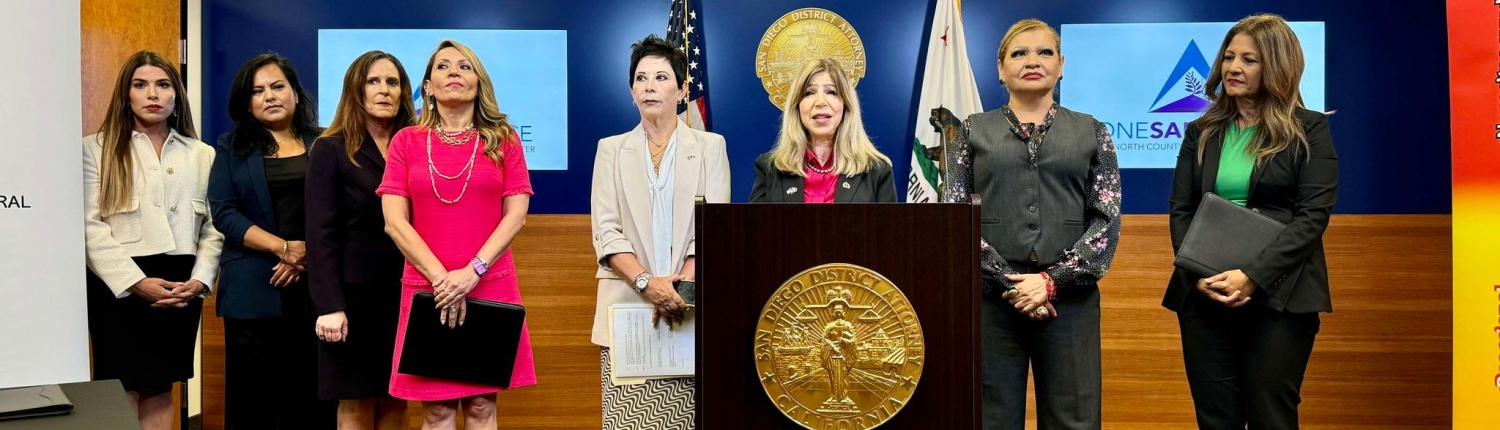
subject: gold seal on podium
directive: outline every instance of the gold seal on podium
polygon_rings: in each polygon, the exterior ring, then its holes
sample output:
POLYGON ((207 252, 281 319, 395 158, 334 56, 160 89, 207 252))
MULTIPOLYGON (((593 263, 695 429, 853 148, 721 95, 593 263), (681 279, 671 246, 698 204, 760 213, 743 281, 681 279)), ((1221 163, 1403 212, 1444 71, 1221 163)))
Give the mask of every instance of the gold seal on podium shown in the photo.
POLYGON ((877 427, 898 413, 916 390, 925 362, 925 344, 918 316, 904 294, 885 277, 869 269, 851 264, 833 263, 810 268, 789 279, 771 296, 760 315, 754 339, 756 374, 772 403, 791 420, 809 429, 842 429, 861 430, 877 427))
POLYGON ((834 58, 844 68, 852 86, 865 75, 866 66, 865 51, 861 40, 851 25, 840 16, 828 10, 816 8, 804 8, 787 13, 775 21, 762 37, 756 53, 756 73, 768 93, 770 101, 780 109, 789 87, 809 61, 825 58, 834 58))

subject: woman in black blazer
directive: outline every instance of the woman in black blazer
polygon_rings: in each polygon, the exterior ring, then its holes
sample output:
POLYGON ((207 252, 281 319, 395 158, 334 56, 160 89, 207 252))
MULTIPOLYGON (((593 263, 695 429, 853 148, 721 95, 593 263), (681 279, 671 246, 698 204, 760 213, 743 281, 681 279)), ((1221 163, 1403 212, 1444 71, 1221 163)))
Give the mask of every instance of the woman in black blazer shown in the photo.
POLYGON ((1288 225, 1275 241, 1244 267, 1203 278, 1178 268, 1169 283, 1162 305, 1178 313, 1186 368, 1200 429, 1296 428, 1300 388, 1320 323, 1318 312, 1332 312, 1321 238, 1336 199, 1337 157, 1324 114, 1304 109, 1298 88, 1304 64, 1298 39, 1286 22, 1276 15, 1255 15, 1240 21, 1226 35, 1207 83, 1211 104, 1203 116, 1189 125, 1178 158, 1170 201, 1170 225, 1174 250, 1180 247, 1205 192, 1212 192, 1288 225))
POLYGON ((383 178, 387 148, 395 131, 410 124, 414 115, 410 81, 399 59, 383 51, 370 51, 353 60, 344 77, 341 99, 329 127, 313 145, 306 184, 307 271, 313 303, 318 317, 315 327, 319 342, 319 395, 324 400, 339 400, 338 425, 367 429, 405 429, 407 402, 388 395, 400 302, 403 255, 384 230, 385 224, 380 197, 374 193, 383 178))
POLYGON ((803 203, 862 202, 896 202, 896 196, 893 185, 891 161, 878 151, 867 135, 862 124, 859 100, 843 68, 834 59, 821 59, 809 63, 789 90, 782 107, 783 113, 782 128, 775 147, 755 160, 756 176, 750 198, 750 202, 794 202, 803 203))
POLYGON ((216 313, 224 320, 226 334, 225 369, 225 417, 227 429, 333 428, 336 405, 318 400, 316 386, 316 338, 308 330, 315 318, 306 282, 301 275, 305 269, 304 208, 305 177, 308 163, 306 145, 318 135, 313 100, 302 89, 294 69, 284 58, 270 52, 252 58, 240 69, 231 88, 228 112, 236 128, 219 136, 208 192, 215 227, 225 236, 216 313))

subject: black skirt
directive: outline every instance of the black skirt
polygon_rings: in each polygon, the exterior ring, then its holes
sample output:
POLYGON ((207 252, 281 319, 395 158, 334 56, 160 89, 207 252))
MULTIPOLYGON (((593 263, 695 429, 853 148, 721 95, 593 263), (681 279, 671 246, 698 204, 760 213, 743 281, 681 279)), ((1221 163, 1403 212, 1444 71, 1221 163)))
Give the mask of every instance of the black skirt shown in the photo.
MULTIPOLYGON (((127 391, 156 392, 170 389, 172 382, 185 381, 194 376, 193 357, 203 302, 202 298, 193 298, 186 307, 161 309, 151 307, 152 302, 133 294, 117 299, 104 281, 89 271, 86 278, 90 339, 94 380, 119 379, 127 391)), ((172 282, 184 282, 190 279, 196 257, 192 255, 154 255, 132 258, 147 277, 159 278, 172 282)))
POLYGON ((375 283, 344 283, 345 313, 348 323, 348 334, 342 342, 319 342, 319 396, 326 400, 345 400, 390 397, 389 390, 402 288, 398 280, 375 283))

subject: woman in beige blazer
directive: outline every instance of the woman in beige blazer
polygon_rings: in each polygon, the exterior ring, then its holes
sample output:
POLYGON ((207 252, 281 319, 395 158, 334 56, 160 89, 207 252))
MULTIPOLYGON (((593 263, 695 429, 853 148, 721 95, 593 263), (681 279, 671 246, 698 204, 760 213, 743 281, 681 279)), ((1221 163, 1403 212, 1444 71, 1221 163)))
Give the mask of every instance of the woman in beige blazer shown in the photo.
POLYGON ((615 304, 654 304, 656 319, 665 319, 669 327, 682 323, 688 308, 673 283, 691 283, 694 278, 695 224, 693 207, 696 196, 703 195, 708 202, 728 202, 730 181, 724 138, 720 135, 691 129, 677 118, 676 107, 687 91, 687 57, 671 43, 653 35, 633 45, 630 75, 632 97, 642 122, 630 132, 600 140, 595 160, 591 199, 593 243, 597 256, 599 285, 592 341, 601 347, 601 382, 604 428, 688 429, 693 427, 693 378, 654 378, 639 384, 617 385, 611 380, 609 310, 615 304))
POLYGON ((214 158, 214 149, 197 139, 180 75, 174 65, 156 52, 142 51, 131 56, 120 70, 106 116, 97 134, 82 138, 88 309, 93 380, 120 379, 144 430, 171 428, 172 382, 189 380, 194 373, 193 354, 204 296, 211 294, 216 278, 223 237, 212 225, 206 197, 209 172, 214 158))

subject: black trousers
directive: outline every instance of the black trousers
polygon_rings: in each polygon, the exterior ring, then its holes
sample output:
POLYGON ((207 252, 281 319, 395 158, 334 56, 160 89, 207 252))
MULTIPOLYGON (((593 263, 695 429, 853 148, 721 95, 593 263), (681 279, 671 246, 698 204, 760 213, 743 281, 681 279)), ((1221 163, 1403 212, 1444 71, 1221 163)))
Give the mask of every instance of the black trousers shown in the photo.
POLYGON ((1244 430, 1248 424, 1249 429, 1297 429, 1301 387, 1316 335, 1321 326, 1318 313, 1294 313, 1278 312, 1252 301, 1244 307, 1232 309, 1217 303, 1197 292, 1193 292, 1178 315, 1182 338, 1185 365, 1199 427, 1206 430, 1229 429, 1244 430))
POLYGON ((985 295, 981 305, 983 368, 982 398, 984 429, 1024 430, 1028 368, 1033 372, 1036 392, 1038 424, 1039 430, 1062 429, 1100 429, 1102 425, 1100 327, 1099 291, 1095 285, 1073 287, 1069 294, 1062 293, 1052 302, 1060 317, 1043 321, 1033 321, 1022 315, 1007 301, 996 295, 985 295))
POLYGON ((225 430, 331 429, 336 427, 337 401, 321 400, 318 395, 318 342, 314 329, 316 318, 312 314, 305 281, 283 289, 283 313, 282 317, 247 319, 225 318, 225 430))

